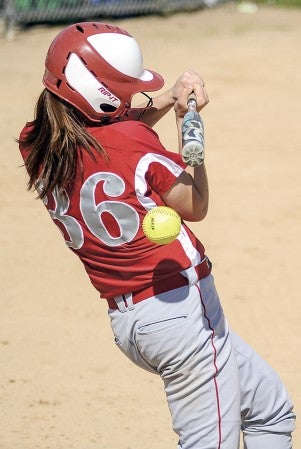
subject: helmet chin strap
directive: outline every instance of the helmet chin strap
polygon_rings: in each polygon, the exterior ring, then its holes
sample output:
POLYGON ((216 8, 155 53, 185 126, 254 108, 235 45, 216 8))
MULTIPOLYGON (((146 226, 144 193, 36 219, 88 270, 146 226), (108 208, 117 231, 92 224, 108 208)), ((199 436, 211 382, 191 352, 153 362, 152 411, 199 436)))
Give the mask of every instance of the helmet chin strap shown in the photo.
POLYGON ((138 116, 137 118, 138 122, 142 117, 146 111, 146 110, 150 109, 153 105, 153 101, 152 97, 151 97, 147 94, 143 92, 141 92, 148 100, 148 101, 147 105, 143 108, 141 108, 141 111, 138 116))
POLYGON ((100 124, 103 126, 118 122, 122 121, 127 120, 128 113, 130 109, 131 106, 130 102, 126 102, 123 107, 122 111, 117 115, 116 116, 104 115, 100 120, 100 124))
POLYGON ((100 123, 103 126, 110 124, 119 122, 129 120, 129 113, 133 111, 137 111, 137 114, 133 120, 140 121, 143 116, 145 112, 153 106, 153 99, 149 95, 144 92, 139 92, 142 94, 148 99, 148 103, 145 105, 147 106, 132 108, 130 102, 126 102, 124 106, 123 111, 118 115, 113 117, 108 115, 101 118, 100 123))
POLYGON ((133 108, 130 107, 126 109, 125 113, 122 114, 122 119, 125 120, 131 120, 140 121, 142 118, 145 112, 150 109, 153 105, 153 99, 149 95, 144 92, 139 92, 144 95, 148 100, 147 104, 144 106, 133 107, 133 108))

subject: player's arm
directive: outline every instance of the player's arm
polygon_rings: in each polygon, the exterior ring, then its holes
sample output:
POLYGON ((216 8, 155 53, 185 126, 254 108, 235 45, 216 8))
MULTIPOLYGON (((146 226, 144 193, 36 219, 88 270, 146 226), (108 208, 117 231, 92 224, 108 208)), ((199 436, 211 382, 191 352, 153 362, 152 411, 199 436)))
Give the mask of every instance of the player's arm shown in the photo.
POLYGON ((128 115, 128 119, 133 120, 137 120, 141 121, 145 123, 151 127, 155 125, 175 104, 179 98, 181 91, 184 87, 190 86, 194 84, 198 84, 203 85, 204 83, 202 77, 197 73, 191 70, 187 70, 178 78, 173 86, 164 92, 160 94, 152 99, 152 106, 147 109, 143 109, 146 107, 146 103, 137 107, 137 108, 130 110, 128 115))
MULTIPOLYGON (((184 220, 191 221, 200 221, 205 218, 208 208, 209 197, 208 180, 206 172, 205 163, 196 167, 187 167, 184 172, 180 175, 175 183, 162 197, 166 205, 176 210, 184 220)), ((183 118, 187 110, 187 100, 190 93, 194 92, 196 96, 199 110, 206 106, 209 100, 204 85, 196 84, 185 86, 180 92, 179 97, 174 106, 179 139, 179 151, 181 154, 182 142, 182 126, 183 118)))

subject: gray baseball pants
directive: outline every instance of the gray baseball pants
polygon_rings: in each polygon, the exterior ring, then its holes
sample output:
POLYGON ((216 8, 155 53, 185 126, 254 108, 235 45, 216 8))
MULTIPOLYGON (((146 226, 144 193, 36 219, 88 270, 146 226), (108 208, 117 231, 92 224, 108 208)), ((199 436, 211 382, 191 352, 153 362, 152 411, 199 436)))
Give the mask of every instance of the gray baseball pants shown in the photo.
POLYGON ((244 342, 235 334, 229 331, 214 284, 213 276, 209 275, 194 285, 183 287, 160 294, 133 305, 131 299, 131 295, 126 295, 126 302, 119 302, 117 310, 109 309, 109 315, 116 343, 123 353, 136 364, 142 368, 160 375, 163 381, 166 395, 172 419, 173 428, 179 438, 178 449, 239 449, 240 430, 242 430, 245 449, 292 449, 291 435, 295 417, 292 411, 292 405, 283 384, 276 373, 244 342))

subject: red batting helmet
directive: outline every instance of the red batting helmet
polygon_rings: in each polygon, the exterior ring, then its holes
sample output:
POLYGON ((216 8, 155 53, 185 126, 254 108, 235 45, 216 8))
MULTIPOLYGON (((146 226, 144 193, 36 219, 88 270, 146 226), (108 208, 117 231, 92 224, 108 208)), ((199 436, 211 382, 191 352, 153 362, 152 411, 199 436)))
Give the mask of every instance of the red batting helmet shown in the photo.
POLYGON ((92 121, 99 122, 104 116, 114 118, 121 117, 130 106, 132 97, 135 93, 159 90, 164 84, 163 78, 155 72, 143 68, 143 60, 140 48, 134 38, 126 31, 115 26, 96 22, 83 22, 69 26, 60 32, 49 47, 45 62, 45 70, 43 82, 47 89, 62 99, 74 106, 92 121))

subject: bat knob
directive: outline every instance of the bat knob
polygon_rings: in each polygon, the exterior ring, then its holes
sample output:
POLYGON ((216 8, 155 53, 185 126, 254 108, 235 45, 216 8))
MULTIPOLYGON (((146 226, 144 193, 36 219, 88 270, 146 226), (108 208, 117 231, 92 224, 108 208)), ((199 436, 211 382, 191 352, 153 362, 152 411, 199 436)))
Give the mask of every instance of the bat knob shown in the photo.
POLYGON ((182 157, 184 162, 188 165, 193 167, 198 166, 202 164, 204 160, 204 152, 200 147, 198 143, 190 142, 183 147, 182 152, 182 157))

